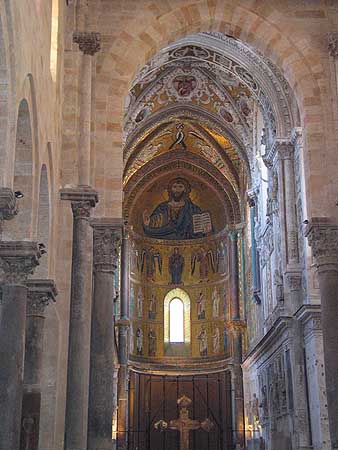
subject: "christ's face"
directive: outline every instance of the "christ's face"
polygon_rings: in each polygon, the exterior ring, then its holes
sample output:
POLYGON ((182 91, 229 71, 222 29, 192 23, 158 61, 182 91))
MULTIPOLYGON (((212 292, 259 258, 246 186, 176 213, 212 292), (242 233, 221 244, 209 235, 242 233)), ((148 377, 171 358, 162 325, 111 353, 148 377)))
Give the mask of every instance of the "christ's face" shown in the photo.
POLYGON ((181 200, 185 193, 186 189, 184 184, 177 182, 172 184, 171 190, 172 196, 175 201, 177 201, 181 200))

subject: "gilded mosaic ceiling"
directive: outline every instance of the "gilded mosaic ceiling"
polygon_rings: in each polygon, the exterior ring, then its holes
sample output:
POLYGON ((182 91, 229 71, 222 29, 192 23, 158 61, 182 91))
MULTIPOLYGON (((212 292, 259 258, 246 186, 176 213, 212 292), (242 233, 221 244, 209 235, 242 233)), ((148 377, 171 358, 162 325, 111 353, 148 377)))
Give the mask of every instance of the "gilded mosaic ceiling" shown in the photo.
POLYGON ((205 126, 202 126, 194 120, 175 118, 173 121, 157 124, 154 130, 148 132, 134 147, 125 167, 124 183, 127 184, 130 179, 135 173, 152 159, 168 152, 174 158, 178 150, 186 151, 205 159, 218 169, 231 184, 235 191, 239 193, 239 184, 237 172, 240 165, 240 159, 231 142, 227 138, 205 126))
MULTIPOLYGON (((260 102, 264 102, 264 94, 250 73, 234 59, 226 58, 215 49, 192 44, 187 45, 183 43, 163 50, 140 71, 133 84, 126 102, 124 134, 124 172, 123 181, 126 196, 131 195, 132 185, 135 190, 142 177, 136 176, 139 172, 144 177, 158 165, 158 170, 165 164, 189 154, 200 168, 204 169, 207 175, 209 165, 222 175, 224 182, 220 185, 228 186, 239 200, 245 189, 245 184, 250 174, 250 165, 253 159, 252 151, 255 119, 260 102)), ((274 132, 274 116, 266 101, 266 116, 271 118, 271 132, 274 132)))

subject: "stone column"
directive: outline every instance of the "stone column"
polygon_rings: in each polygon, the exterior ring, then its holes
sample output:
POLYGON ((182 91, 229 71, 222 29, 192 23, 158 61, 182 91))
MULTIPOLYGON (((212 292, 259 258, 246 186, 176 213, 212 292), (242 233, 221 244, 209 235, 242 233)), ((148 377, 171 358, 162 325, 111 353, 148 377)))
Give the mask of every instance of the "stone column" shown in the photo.
POLYGON ((41 396, 42 363, 44 335, 45 309, 51 301, 55 302, 57 292, 54 281, 50 280, 42 280, 36 279, 27 281, 28 293, 26 320, 25 362, 24 365, 24 389, 22 407, 21 434, 20 441, 20 448, 24 450, 27 448, 34 450, 38 450, 41 396))
POLYGON ((252 278, 252 295, 251 300, 259 305, 261 302, 260 296, 259 275, 259 265, 257 255, 257 246, 255 234, 255 221, 257 206, 256 207, 257 199, 257 191, 253 190, 248 192, 248 202, 250 210, 250 224, 251 246, 251 256, 252 278))
POLYGON ((77 187, 79 188, 62 189, 60 193, 61 199, 70 201, 73 213, 73 235, 71 293, 70 306, 68 362, 66 410, 64 450, 86 450, 87 440, 88 398, 90 347, 91 312, 92 294, 92 230, 89 224, 90 211, 98 201, 97 192, 88 187, 77 187))
POLYGON ((244 449, 245 439, 244 410, 244 401, 243 378, 243 374, 241 365, 242 361, 242 331, 243 324, 240 322, 234 324, 233 331, 233 365, 232 378, 234 398, 234 420, 235 442, 236 446, 239 445, 240 449, 244 449))
POLYGON ((338 340, 338 328, 337 324, 338 312, 338 303, 337 299, 338 287, 338 220, 334 218, 312 218, 305 230, 305 234, 308 238, 317 267, 322 309, 322 322, 324 349, 325 375, 330 433, 332 449, 338 449, 338 370, 338 360, 337 356, 338 340))
POLYGON ((20 442, 20 426, 22 405, 25 331, 26 323, 27 289, 26 282, 28 275, 32 274, 37 265, 40 254, 36 243, 27 241, 18 242, 18 241, 7 242, 1 241, 0 246, 0 359, 1 364, 0 375, 0 450, 18 450, 20 442))
POLYGON ((240 320, 239 290, 239 280, 238 257, 238 230, 231 230, 229 234, 231 246, 230 250, 231 272, 231 311, 232 320, 240 320))
POLYGON ((114 274, 118 266, 118 249, 122 223, 120 219, 92 219, 91 224, 94 230, 94 278, 91 335, 90 364, 89 402, 88 421, 88 433, 87 450, 112 450, 112 430, 114 382, 113 378, 114 366, 114 337, 113 304, 115 296, 114 274))
POLYGON ((291 313, 297 310, 301 305, 301 269, 299 261, 298 238, 298 234, 296 210, 295 183, 294 162, 294 148, 293 141, 277 140, 275 143, 275 150, 277 161, 277 165, 278 181, 280 194, 279 198, 280 204, 279 210, 285 237, 285 262, 286 264, 285 277, 288 282, 289 292, 289 296, 284 298, 287 307, 291 313))
POLYGON ((0 241, 2 238, 2 225, 4 220, 10 220, 15 217, 18 211, 17 207, 17 203, 14 192, 10 188, 2 187, 0 190, 0 241))
POLYGON ((309 412, 311 420, 312 438, 312 446, 313 450, 331 450, 329 431, 325 377, 322 331, 321 320, 321 306, 317 304, 308 304, 303 306, 297 313, 297 318, 303 326, 303 335, 305 344, 306 366, 308 385, 308 390, 309 412))
POLYGON ((243 382, 243 377, 241 365, 242 361, 242 323, 240 319, 239 290, 239 278, 238 255, 238 230, 231 230, 229 234, 231 246, 230 250, 231 278, 231 309, 232 325, 233 347, 233 364, 232 379, 234 398, 234 419, 235 443, 244 449, 244 442, 245 438, 244 433, 244 405, 243 382))
POLYGON ((99 33, 80 32, 75 32, 73 36, 73 42, 79 44, 79 48, 83 53, 79 73, 79 109, 80 113, 79 122, 78 157, 78 167, 79 185, 88 185, 90 181, 91 133, 91 121, 92 71, 93 57, 100 49, 100 42, 101 38, 99 33))
POLYGON ((293 419, 294 423, 294 429, 298 431, 292 437, 294 444, 294 448, 298 450, 312 450, 311 444, 308 408, 308 401, 306 389, 306 370, 304 358, 304 345, 302 329, 301 325, 298 320, 293 320, 291 329, 292 337, 291 357, 292 367, 292 375, 294 407, 294 415, 293 419))
POLYGON ((127 449, 127 437, 126 433, 128 425, 127 421, 128 413, 128 341, 129 319, 129 314, 128 310, 129 306, 129 261, 128 240, 129 238, 127 225, 125 225, 123 232, 122 246, 121 251, 121 285, 120 308, 120 319, 118 322, 119 335, 118 348, 118 356, 120 365, 118 379, 118 422, 117 426, 118 432, 118 449, 127 449))

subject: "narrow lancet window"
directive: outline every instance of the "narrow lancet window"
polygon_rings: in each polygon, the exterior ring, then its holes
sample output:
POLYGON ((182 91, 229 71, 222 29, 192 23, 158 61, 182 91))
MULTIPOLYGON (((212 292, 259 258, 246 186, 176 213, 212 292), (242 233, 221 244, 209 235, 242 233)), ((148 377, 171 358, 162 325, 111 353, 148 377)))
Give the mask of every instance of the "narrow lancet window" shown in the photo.
POLYGON ((170 339, 169 337, 171 343, 184 343, 184 306, 182 300, 175 298, 171 300, 169 308, 169 312, 170 332, 169 331, 170 339))

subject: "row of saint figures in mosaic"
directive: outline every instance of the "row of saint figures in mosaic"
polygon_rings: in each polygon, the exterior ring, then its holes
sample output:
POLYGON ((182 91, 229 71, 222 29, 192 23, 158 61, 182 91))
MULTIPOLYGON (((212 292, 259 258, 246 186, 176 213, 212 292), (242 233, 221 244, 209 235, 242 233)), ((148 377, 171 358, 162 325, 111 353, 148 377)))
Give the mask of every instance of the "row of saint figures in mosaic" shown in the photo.
MULTIPOLYGON (((184 356, 197 357, 220 357, 229 356, 231 345, 231 333, 226 325, 221 324, 204 324, 192 326, 192 340, 189 344, 189 352, 184 356)), ((131 328, 130 345, 130 354, 142 357, 162 357, 166 355, 163 332, 163 327, 153 324, 150 328, 148 325, 136 324, 131 328)))
MULTIPOLYGON (((228 321, 230 316, 227 288, 227 283, 222 285, 202 287, 198 289, 187 286, 186 291, 190 299, 191 317, 191 321, 215 321, 219 320, 228 321)), ((166 289, 155 288, 148 286, 132 284, 130 288, 129 305, 129 312, 131 320, 152 321, 156 321, 163 322, 164 314, 164 310, 163 303, 167 293, 166 289)))
POLYGON ((150 282, 155 282, 164 283, 172 285, 183 285, 187 283, 206 283, 228 275, 228 251, 227 244, 223 241, 216 241, 206 242, 198 246, 166 246, 154 243, 153 245, 138 245, 134 242, 132 247, 131 258, 131 272, 134 278, 150 282))

